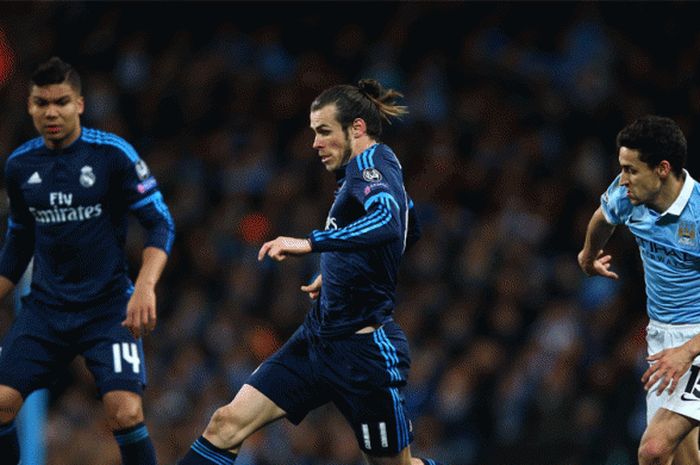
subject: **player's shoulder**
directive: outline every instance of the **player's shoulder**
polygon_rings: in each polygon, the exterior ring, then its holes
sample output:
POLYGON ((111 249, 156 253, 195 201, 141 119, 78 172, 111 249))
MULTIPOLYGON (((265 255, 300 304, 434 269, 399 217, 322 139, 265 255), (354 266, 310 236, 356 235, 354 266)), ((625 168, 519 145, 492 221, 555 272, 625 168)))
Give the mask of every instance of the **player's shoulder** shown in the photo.
POLYGON ((618 174, 615 178, 609 185, 603 195, 603 200, 608 201, 615 201, 626 200, 629 202, 627 195, 627 188, 620 184, 620 180, 621 174, 618 174))
POLYGON ((127 159, 133 163, 136 163, 140 160, 138 154, 132 145, 123 138, 113 133, 92 128, 83 127, 81 137, 85 142, 96 147, 106 148, 108 152, 113 153, 120 157, 127 159))
POLYGON ((21 157, 25 155, 30 154, 44 147, 44 142, 42 137, 36 137, 22 144, 18 147, 12 152, 10 154, 7 160, 7 164, 14 163, 21 159, 21 157))
POLYGON ((352 167, 352 171, 367 181, 376 181, 380 178, 388 174, 397 170, 401 171, 401 166, 396 156, 389 146, 379 143, 370 147, 358 155, 351 161, 352 167))

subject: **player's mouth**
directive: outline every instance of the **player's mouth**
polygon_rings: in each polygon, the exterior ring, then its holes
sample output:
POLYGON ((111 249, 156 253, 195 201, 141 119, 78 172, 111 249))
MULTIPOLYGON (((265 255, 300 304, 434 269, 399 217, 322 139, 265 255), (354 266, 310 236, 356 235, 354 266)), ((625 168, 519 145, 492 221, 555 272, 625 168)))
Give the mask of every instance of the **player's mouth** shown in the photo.
POLYGON ((61 132, 62 128, 60 125, 47 125, 46 124, 45 129, 48 134, 57 134, 61 132))
POLYGON ((328 163, 331 159, 331 156, 329 155, 321 155, 321 161, 324 165, 328 163))

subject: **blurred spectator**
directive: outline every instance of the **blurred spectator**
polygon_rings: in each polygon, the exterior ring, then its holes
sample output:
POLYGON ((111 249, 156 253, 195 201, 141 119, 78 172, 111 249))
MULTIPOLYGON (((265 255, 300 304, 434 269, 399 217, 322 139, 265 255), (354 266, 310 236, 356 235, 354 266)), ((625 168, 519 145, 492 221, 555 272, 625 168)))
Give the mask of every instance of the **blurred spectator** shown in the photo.
MULTIPOLYGON (((369 5, 348 4, 224 3, 173 3, 165 21, 161 4, 58 3, 3 4, 0 26, 0 149, 4 156, 33 133, 25 116, 27 72, 51 55, 60 55, 86 75, 86 120, 130 139, 156 174, 180 231, 159 290, 159 329, 146 339, 149 356, 146 414, 161 464, 170 465, 187 449, 217 405, 227 402, 250 372, 301 322, 310 302, 298 289, 315 273, 316 259, 258 264, 254 256, 261 242, 278 234, 303 234, 321 225, 334 188, 310 146, 307 103, 325 87, 371 76, 403 92, 412 114, 386 129, 385 140, 401 154, 407 184, 423 223, 424 237, 403 259, 396 316, 411 341, 413 364, 406 397, 415 425, 414 454, 442 457, 452 465, 622 465, 636 463, 636 447, 645 423, 642 385, 645 313, 639 259, 631 240, 611 240, 621 281, 584 280, 575 263, 589 214, 618 167, 613 138, 620 127, 645 113, 661 113, 681 122, 692 154, 700 136, 700 35, 695 24, 700 5, 691 3, 638 4, 384 3, 369 5)), ((337 411, 326 408, 313 413, 297 429, 281 423, 253 437, 235 463, 242 465, 353 465, 361 463, 354 440, 337 411)), ((93 395, 79 369, 70 374, 78 384, 64 392, 59 382, 53 394, 47 436, 50 465, 117 464, 119 455, 100 416, 81 415, 93 395), (76 439, 100 446, 77 453, 71 445, 76 439)), ((5 332, 13 315, 8 302, 0 312, 0 335, 5 332)), ((130 257, 139 260, 140 238, 130 235, 130 257)), ((699 161, 690 156, 689 171, 698 174, 699 161)))

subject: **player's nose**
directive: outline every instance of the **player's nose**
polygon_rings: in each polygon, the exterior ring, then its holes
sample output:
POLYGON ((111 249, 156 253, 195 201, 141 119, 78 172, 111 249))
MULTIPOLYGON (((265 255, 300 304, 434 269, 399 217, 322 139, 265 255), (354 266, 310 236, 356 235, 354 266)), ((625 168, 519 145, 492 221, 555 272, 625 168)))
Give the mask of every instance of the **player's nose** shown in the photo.
POLYGON ((48 105, 46 109, 45 116, 48 118, 54 118, 58 116, 58 111, 56 106, 54 105, 48 105))

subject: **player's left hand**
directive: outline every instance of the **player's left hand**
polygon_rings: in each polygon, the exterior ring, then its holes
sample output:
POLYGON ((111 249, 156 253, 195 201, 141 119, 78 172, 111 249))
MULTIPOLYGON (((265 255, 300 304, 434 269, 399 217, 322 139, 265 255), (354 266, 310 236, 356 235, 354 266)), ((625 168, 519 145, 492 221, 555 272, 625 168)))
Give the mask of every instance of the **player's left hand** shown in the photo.
POLYGON ((653 364, 646 370, 641 379, 644 384, 644 389, 648 391, 658 382, 659 382, 656 392, 658 396, 668 387, 669 394, 674 392, 680 379, 689 369, 694 358, 694 354, 682 344, 681 346, 667 349, 647 357, 647 360, 653 364))
POLYGON ((312 252, 311 245, 308 239, 295 238, 282 236, 280 236, 275 239, 264 244, 260 249, 258 255, 258 260, 262 261, 266 255, 277 261, 283 261, 290 255, 302 255, 312 252))
POLYGON ((129 330, 136 339, 146 335, 155 329, 157 319, 156 314, 156 300, 155 291, 152 287, 146 286, 140 286, 137 284, 127 306, 127 314, 125 319, 121 324, 129 330))

